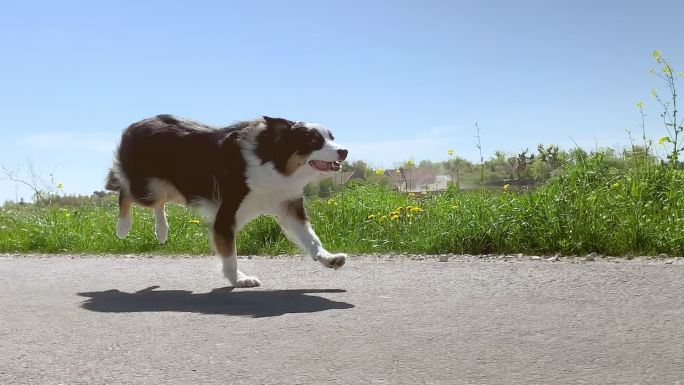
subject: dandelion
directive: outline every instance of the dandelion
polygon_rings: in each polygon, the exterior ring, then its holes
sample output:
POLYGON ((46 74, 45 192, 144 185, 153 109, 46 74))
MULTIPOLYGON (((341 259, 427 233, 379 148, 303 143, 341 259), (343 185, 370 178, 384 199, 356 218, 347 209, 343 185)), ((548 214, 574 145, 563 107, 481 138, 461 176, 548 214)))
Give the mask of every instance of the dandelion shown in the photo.
POLYGON ((449 149, 448 151, 448 155, 450 156, 454 156, 455 155, 455 151, 453 149, 449 149))
POLYGON ((505 184, 503 187, 503 191, 505 192, 509 190, 510 189, 510 185, 509 184, 505 184))
POLYGON ((395 210, 393 211, 392 211, 388 214, 392 216, 396 216, 400 215, 400 212, 395 210))
POLYGON ((386 217, 388 216, 384 215, 379 218, 379 222, 381 222, 381 223, 385 221, 388 218, 386 217))
POLYGON ((188 221, 190 222, 188 223, 194 224, 198 224, 201 222, 197 219, 192 219, 188 221))
POLYGON ((60 184, 59 182, 56 186, 56 187, 59 191, 60 190, 64 188, 64 184, 60 182, 60 184))
POLYGON ((381 168, 377 168, 376 170, 375 168, 375 174, 378 176, 380 176, 384 174, 385 170, 381 168))
POLYGON ((398 215, 392 215, 390 218, 391 221, 395 221, 395 220, 399 219, 400 216, 398 215))
POLYGON ((371 214, 369 215, 368 215, 367 219, 370 220, 374 219, 376 216, 375 214, 371 214))
POLYGON ((412 213, 417 213, 423 211, 423 209, 419 207, 415 206, 411 207, 410 207, 409 211, 412 213))
POLYGON ((332 198, 328 200, 327 203, 329 205, 337 205, 337 202, 333 199, 332 198))

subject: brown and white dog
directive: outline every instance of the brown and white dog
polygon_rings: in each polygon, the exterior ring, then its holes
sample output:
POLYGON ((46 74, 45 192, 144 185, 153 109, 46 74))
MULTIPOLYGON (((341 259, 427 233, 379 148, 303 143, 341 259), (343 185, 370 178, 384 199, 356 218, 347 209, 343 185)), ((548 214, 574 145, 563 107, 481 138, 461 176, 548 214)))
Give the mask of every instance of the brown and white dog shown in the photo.
POLYGON ((235 240, 237 232, 244 224, 262 214, 276 215, 282 229, 289 238, 326 267, 337 268, 343 266, 347 258, 346 254, 333 254, 325 250, 308 221, 303 202, 303 187, 323 175, 340 170, 340 162, 346 158, 348 151, 335 143, 332 133, 322 125, 268 117, 242 122, 223 128, 215 128, 196 122, 168 115, 159 115, 134 123, 124 130, 114 163, 107 178, 106 189, 119 192, 119 217, 115 232, 120 238, 126 237, 131 227, 131 205, 135 203, 154 209, 156 236, 160 242, 165 242, 168 234, 165 206, 166 202, 175 202, 201 209, 213 225, 213 243, 222 260, 224 274, 234 287, 250 287, 261 286, 257 277, 249 276, 238 270, 235 240))

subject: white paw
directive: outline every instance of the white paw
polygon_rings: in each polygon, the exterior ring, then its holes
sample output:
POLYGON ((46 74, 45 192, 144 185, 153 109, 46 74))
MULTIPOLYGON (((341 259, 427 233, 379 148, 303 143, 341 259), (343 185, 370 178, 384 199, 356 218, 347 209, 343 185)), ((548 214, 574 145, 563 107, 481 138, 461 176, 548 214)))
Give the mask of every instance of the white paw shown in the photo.
POLYGON ((345 264, 347 258, 347 254, 342 253, 334 254, 326 252, 317 256, 317 260, 318 260, 325 266, 331 268, 337 269, 341 267, 345 264))
POLYGON ((161 224, 157 224, 155 227, 155 233, 157 238, 160 243, 165 243, 167 239, 168 235, 168 225, 161 224))
POLYGON ((116 226, 116 233, 118 237, 122 239, 126 237, 131 229, 132 223, 131 216, 123 218, 119 218, 119 219, 116 226))
POLYGON ((234 286, 238 288, 246 288, 262 286, 258 278, 254 277, 251 277, 245 276, 236 280, 234 286))

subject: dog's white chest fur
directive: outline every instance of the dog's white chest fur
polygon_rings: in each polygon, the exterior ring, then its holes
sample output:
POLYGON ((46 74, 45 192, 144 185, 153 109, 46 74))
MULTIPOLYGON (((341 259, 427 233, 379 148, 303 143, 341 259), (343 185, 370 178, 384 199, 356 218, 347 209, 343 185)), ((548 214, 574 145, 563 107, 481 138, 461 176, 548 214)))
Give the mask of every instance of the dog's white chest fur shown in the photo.
POLYGON ((236 225, 238 230, 251 220, 263 214, 272 215, 278 215, 284 201, 282 193, 256 192, 250 192, 245 197, 239 207, 236 214, 236 225))

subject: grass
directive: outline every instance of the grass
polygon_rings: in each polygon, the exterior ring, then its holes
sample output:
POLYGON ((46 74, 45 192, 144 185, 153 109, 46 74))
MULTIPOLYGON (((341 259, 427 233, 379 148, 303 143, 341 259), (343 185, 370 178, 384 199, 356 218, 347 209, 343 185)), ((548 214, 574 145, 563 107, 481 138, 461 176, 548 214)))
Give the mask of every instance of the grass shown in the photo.
MULTIPOLYGON (((663 252, 681 257, 684 253, 684 171, 665 165, 644 165, 623 170, 613 169, 599 152, 576 165, 567 166, 562 175, 529 192, 497 191, 460 192, 453 188, 439 194, 407 195, 379 185, 358 183, 347 186, 332 198, 308 200, 307 207, 313 225, 328 250, 354 253, 396 252, 417 253, 513 253, 546 254, 558 252, 569 255, 596 252, 608 255, 653 255, 663 252)), ((0 252, 92 253, 140 253, 211 254, 206 226, 195 213, 178 206, 168 208, 170 232, 167 244, 161 245, 155 240, 153 218, 149 210, 135 210, 133 228, 127 239, 121 240, 114 235, 117 208, 113 198, 100 203, 77 207, 50 207, 20 206, 0 210, 0 252)), ((299 252, 284 237, 274 219, 262 217, 247 225, 238 235, 239 254, 278 254, 299 252)))

